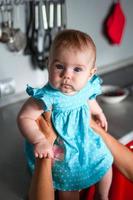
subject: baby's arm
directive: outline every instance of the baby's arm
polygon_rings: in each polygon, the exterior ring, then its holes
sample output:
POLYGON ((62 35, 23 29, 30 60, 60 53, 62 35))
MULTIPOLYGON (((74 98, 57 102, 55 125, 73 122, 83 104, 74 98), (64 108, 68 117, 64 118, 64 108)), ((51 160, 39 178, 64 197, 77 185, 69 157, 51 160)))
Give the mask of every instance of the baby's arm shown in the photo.
POLYGON ((23 136, 28 139, 28 141, 34 145, 34 149, 35 157, 40 157, 38 158, 47 157, 53 157, 53 154, 52 147, 48 141, 45 136, 40 130, 36 122, 36 121, 43 112, 44 112, 40 103, 35 100, 31 98, 29 98, 23 106, 20 111, 17 118, 18 122, 18 125, 23 136))
POLYGON ((96 100, 97 99, 91 99, 93 100, 89 100, 90 109, 91 113, 94 117, 98 125, 99 125, 107 131, 108 126, 106 118, 103 112, 103 111, 100 106, 96 100))

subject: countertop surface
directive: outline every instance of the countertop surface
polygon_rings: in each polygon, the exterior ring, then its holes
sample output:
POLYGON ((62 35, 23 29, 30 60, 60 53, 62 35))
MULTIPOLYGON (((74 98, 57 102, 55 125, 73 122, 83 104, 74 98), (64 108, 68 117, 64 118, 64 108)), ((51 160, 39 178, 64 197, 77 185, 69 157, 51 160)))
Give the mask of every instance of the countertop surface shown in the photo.
POLYGON ((17 127, 16 120, 17 113, 18 113, 23 102, 20 102, 22 101, 0 108, 0 161, 0 199, 3 200, 23 200, 27 199, 25 198, 27 194, 30 182, 30 176, 28 172, 24 153, 24 140, 19 131, 17 127))
MULTIPOLYGON (((30 176, 28 172, 25 158, 24 153, 24 140, 19 131, 17 127, 16 120, 17 113, 19 112, 20 108, 24 102, 24 100, 20 100, 15 103, 0 107, 0 131, 1 135, 0 144, 0 200, 20 200, 25 199, 27 194, 30 182, 30 176)), ((120 103, 114 104, 106 104, 100 101, 99 102, 102 107, 104 112, 107 117, 108 122, 109 126, 109 133, 118 139, 124 136, 133 130, 133 94, 130 93, 128 97, 120 103)), ((111 82, 105 81, 106 84, 111 82)))
POLYGON ((107 118, 108 122, 108 130, 110 134, 114 136, 114 137, 118 139, 122 137, 128 133, 132 131, 133 131, 133 94, 130 93, 128 97, 121 102, 113 104, 104 103, 101 101, 99 101, 100 104, 107 118))

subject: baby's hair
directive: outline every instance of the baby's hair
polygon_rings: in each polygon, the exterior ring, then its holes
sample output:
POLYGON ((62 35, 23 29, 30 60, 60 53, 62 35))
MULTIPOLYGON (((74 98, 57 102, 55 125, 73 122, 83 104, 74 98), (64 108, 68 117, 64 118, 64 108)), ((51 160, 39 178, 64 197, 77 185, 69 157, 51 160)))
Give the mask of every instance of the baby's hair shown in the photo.
POLYGON ((93 64, 95 64, 96 58, 96 47, 91 37, 87 34, 78 30, 69 29, 65 29, 67 30, 60 31, 56 36, 52 44, 50 52, 50 56, 55 52, 60 49, 65 48, 73 48, 75 50, 84 50, 89 49, 93 54, 93 64))

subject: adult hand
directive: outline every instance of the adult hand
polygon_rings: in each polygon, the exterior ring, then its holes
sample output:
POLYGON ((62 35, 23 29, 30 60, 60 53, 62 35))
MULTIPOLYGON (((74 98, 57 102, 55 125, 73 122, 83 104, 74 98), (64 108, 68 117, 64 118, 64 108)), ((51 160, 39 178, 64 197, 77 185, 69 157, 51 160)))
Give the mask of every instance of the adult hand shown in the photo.
POLYGON ((52 143, 52 146, 54 142, 57 137, 55 132, 52 126, 51 119, 51 112, 44 112, 43 115, 42 115, 38 118, 37 123, 40 129, 44 134, 46 138, 47 138, 51 145, 52 143))

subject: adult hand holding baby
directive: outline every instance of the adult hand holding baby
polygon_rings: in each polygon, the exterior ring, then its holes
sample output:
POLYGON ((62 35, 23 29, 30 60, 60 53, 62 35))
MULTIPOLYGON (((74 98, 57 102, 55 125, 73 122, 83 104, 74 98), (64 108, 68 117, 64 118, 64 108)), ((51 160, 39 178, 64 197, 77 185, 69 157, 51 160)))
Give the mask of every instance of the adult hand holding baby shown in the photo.
POLYGON ((38 118, 38 120, 36 121, 40 129, 44 134, 45 132, 45 136, 47 138, 43 140, 41 140, 35 144, 34 151, 36 159, 37 157, 40 158, 52 158, 54 157, 53 152, 53 145, 56 138, 57 137, 54 131, 53 132, 50 116, 51 118, 51 113, 49 112, 45 112, 45 114, 44 114, 38 118))

